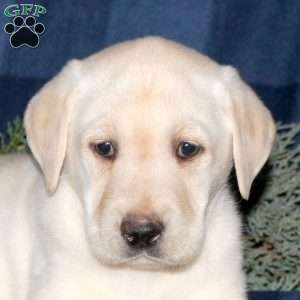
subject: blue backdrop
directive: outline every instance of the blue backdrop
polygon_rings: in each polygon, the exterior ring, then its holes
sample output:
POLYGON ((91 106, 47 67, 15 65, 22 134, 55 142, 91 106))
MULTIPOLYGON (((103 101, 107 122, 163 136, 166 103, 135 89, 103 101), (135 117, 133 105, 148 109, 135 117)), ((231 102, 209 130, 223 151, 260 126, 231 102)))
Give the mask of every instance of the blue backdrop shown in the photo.
MULTIPOLYGON (((299 90, 300 52, 300 1, 253 0, 249 1, 231 0, 186 0, 182 1, 174 0, 110 0, 72 1, 68 0, 52 1, 42 1, 34 2, 46 7, 47 13, 36 19, 45 25, 46 30, 40 37, 40 45, 34 49, 24 46, 13 50, 9 43, 9 35, 0 28, 0 130, 8 120, 23 113, 25 105, 38 88, 59 70, 67 60, 73 57, 81 58, 114 43, 128 39, 148 35, 159 35, 176 40, 193 47, 209 55, 221 63, 233 65, 239 69, 242 76, 257 92, 272 111, 276 119, 287 122, 300 120, 300 94, 299 90)), ((2 12, 8 5, 25 2, 9 0, 0 0, 2 12)), ((12 19, 1 13, 1 28, 12 19)))

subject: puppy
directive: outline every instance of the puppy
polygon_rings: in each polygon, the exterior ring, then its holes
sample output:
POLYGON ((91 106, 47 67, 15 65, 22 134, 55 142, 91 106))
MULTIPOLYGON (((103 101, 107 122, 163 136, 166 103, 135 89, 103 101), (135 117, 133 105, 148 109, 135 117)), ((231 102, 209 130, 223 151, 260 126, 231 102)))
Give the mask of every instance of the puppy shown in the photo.
POLYGON ((245 278, 242 271, 242 254, 240 240, 240 220, 226 182, 234 163, 241 195, 247 200, 252 181, 268 158, 275 134, 275 128, 271 115, 249 86, 242 81, 233 67, 220 65, 198 52, 171 41, 155 37, 147 37, 116 45, 82 60, 73 60, 32 98, 25 113, 25 126, 28 140, 34 159, 27 155, 6 155, 0 157, 0 235, 0 298, 8 300, 120 300, 183 300, 246 300, 245 278))

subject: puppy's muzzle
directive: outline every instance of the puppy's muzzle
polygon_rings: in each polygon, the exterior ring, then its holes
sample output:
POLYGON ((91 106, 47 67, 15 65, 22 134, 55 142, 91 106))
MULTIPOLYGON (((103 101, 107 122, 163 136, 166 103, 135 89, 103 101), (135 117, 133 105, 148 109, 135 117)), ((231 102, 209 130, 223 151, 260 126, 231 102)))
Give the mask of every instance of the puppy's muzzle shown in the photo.
POLYGON ((133 249, 138 250, 145 250, 156 245, 159 241, 163 232, 164 227, 157 217, 153 215, 142 216, 136 215, 129 215, 124 218, 121 224, 120 231, 121 229, 121 234, 128 246, 133 249))

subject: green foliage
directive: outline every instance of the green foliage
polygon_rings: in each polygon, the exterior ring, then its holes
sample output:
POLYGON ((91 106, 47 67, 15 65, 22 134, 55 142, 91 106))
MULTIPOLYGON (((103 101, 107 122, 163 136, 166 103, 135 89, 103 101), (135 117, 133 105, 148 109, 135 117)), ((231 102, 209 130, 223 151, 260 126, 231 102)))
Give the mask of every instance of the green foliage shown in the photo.
MULTIPOLYGON (((244 212, 244 240, 245 256, 244 267, 248 277, 248 285, 250 290, 300 290, 300 146, 295 144, 294 139, 300 132, 300 124, 283 125, 279 124, 277 142, 273 149, 269 162, 255 181, 250 200, 241 205, 244 212)), ((21 152, 28 150, 21 120, 18 118, 8 125, 6 134, 0 136, 0 153, 21 152)))
POLYGON ((25 133, 22 122, 21 118, 17 118, 13 121, 7 124, 7 130, 5 134, 0 134, 0 154, 5 153, 16 152, 20 152, 25 151, 27 147, 26 142, 25 133))
POLYGON ((282 125, 278 124, 278 139, 270 157, 269 162, 263 172, 259 175, 253 188, 257 191, 264 187, 257 199, 253 199, 256 203, 245 215, 244 231, 245 259, 245 269, 248 275, 248 284, 250 289, 263 290, 300 290, 300 146, 295 144, 295 138, 300 132, 300 124, 282 125))

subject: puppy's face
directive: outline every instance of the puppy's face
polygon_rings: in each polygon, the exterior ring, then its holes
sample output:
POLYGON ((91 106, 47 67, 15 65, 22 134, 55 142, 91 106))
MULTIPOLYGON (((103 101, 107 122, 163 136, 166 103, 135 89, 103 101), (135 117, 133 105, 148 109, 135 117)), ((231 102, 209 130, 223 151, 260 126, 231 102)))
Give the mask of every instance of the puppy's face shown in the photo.
POLYGON ((87 82, 88 92, 81 95, 85 99, 89 99, 89 105, 79 100, 71 127, 68 160, 72 166, 72 174, 80 174, 80 182, 76 184, 82 189, 82 198, 86 212, 86 228, 90 244, 95 255, 102 261, 109 264, 129 264, 138 267, 155 267, 163 265, 181 265, 190 262, 200 251, 205 233, 207 207, 210 201, 223 186, 232 165, 231 135, 223 113, 215 104, 216 100, 212 90, 206 89, 194 89, 192 80, 180 74, 161 69, 157 65, 155 71, 151 68, 132 68, 123 72, 118 81, 118 85, 104 88, 107 97, 105 105, 96 87, 87 82), (141 75, 147 73, 147 78, 141 75))
POLYGON ((55 192, 58 184, 60 172, 64 173, 65 182, 75 190, 84 207, 86 231, 91 250, 101 262, 111 265, 127 265, 137 268, 156 268, 185 265, 193 261, 201 252, 209 224, 209 205, 223 190, 234 159, 240 191, 243 197, 247 199, 252 181, 264 163, 270 151, 275 131, 271 116, 250 88, 244 84, 232 68, 223 67, 194 51, 178 44, 158 38, 148 38, 121 44, 103 51, 80 62, 72 62, 31 100, 25 116, 25 125, 30 146, 45 175, 48 191, 55 192))

